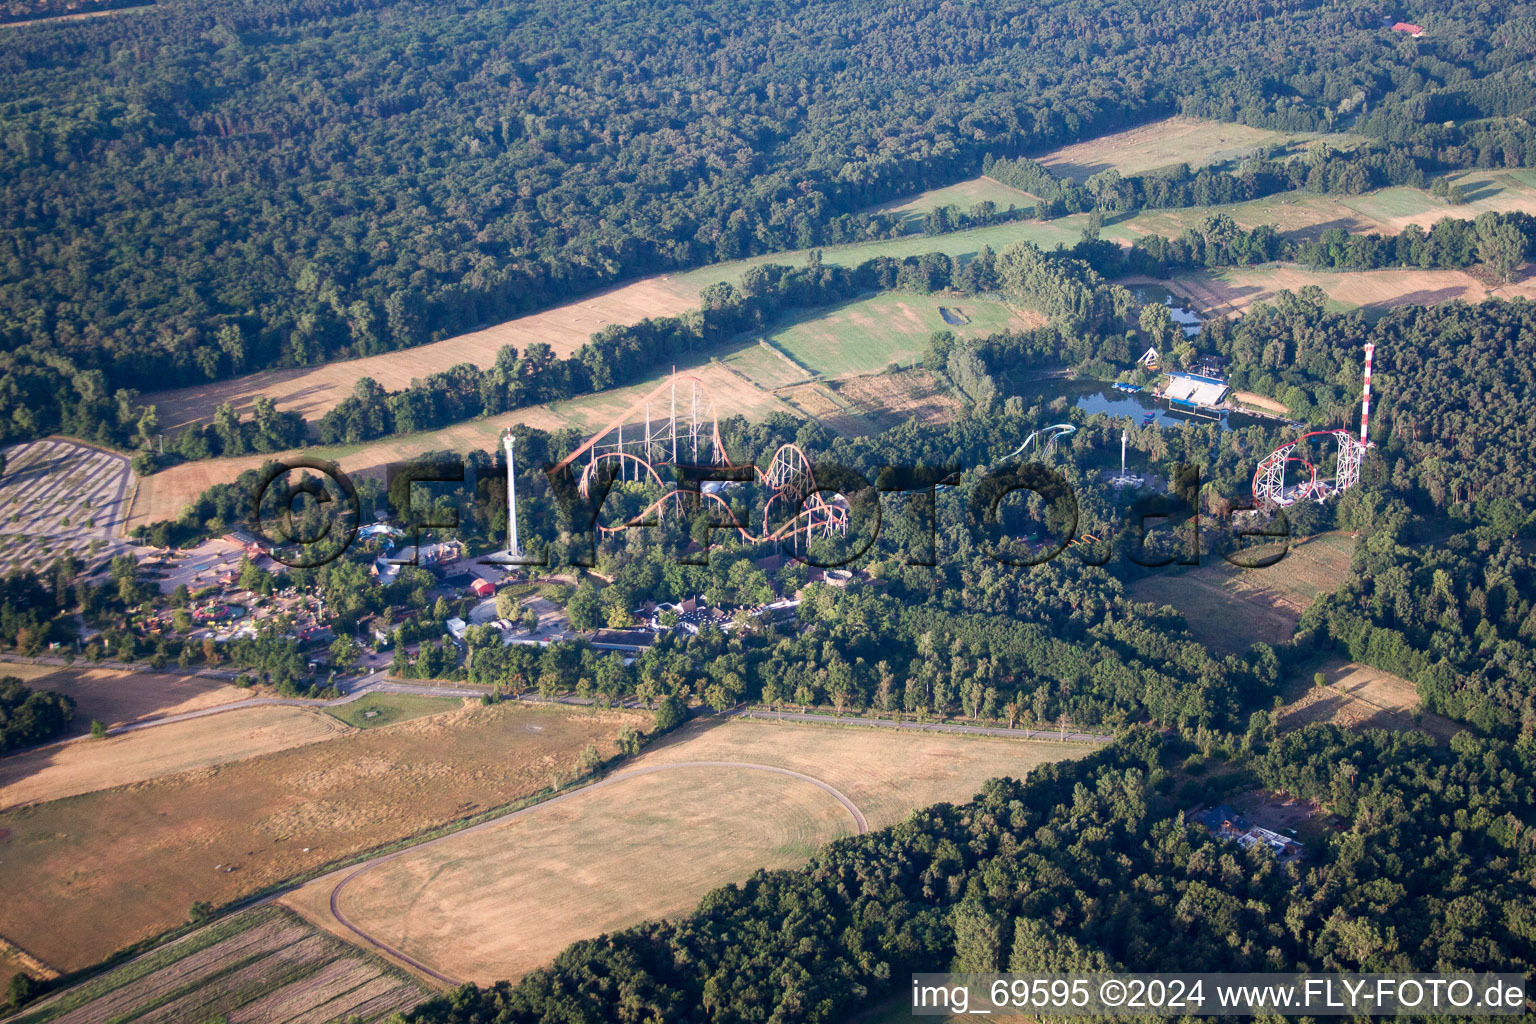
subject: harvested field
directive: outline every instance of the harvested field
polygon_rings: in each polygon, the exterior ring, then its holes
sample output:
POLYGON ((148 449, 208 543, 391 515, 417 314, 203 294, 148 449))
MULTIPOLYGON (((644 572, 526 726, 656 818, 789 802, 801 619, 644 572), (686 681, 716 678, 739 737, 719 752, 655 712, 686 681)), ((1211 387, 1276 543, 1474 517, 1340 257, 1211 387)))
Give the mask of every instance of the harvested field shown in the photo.
MULTIPOLYGON (((1336 590, 1349 571, 1354 541, 1348 533, 1324 533, 1292 545, 1285 559, 1268 568, 1238 569, 1214 554, 1203 557, 1201 566, 1180 574, 1152 573, 1128 587, 1133 600, 1170 605, 1183 614, 1194 637, 1218 653, 1240 653, 1256 642, 1278 644, 1290 638, 1300 617, 1318 595, 1336 590)), ((1242 557, 1256 560, 1260 553, 1248 552, 1242 557)))
POLYGON ((342 1019, 371 1024, 414 1006, 432 994, 401 971, 314 928, 291 912, 270 904, 226 918, 29 1008, 16 1024, 103 1024, 132 1021, 136 1024, 179 1024, 219 1019, 234 1024, 324 1024, 342 1019))
POLYGON ((391 726, 353 732, 322 743, 0 813, 0 861, 6 874, 8 897, 0 906, 0 933, 64 972, 78 969, 181 923, 195 900, 221 905, 361 850, 371 849, 528 796, 579 771, 579 752, 590 743, 611 754, 621 724, 648 725, 649 715, 508 704, 474 707, 391 726))
POLYGON ((467 362, 483 367, 492 366, 499 350, 510 343, 521 352, 532 342, 547 342, 561 358, 575 352, 597 331, 610 324, 630 325, 650 317, 674 316, 697 306, 700 294, 681 278, 666 275, 642 280, 552 309, 430 344, 374 356, 310 367, 262 372, 207 384, 147 394, 143 400, 156 405, 163 429, 173 430, 191 422, 209 422, 217 405, 228 402, 242 415, 249 415, 255 397, 272 397, 280 410, 294 410, 313 421, 351 394, 356 381, 368 376, 390 391, 402 389, 418 378, 467 362))
POLYGON ((893 374, 877 374, 842 379, 837 385, 837 394, 882 430, 911 419, 926 424, 949 423, 960 415, 962 405, 928 370, 912 369, 893 374))
POLYGON ((1334 309, 1385 309, 1404 304, 1431 305, 1459 299, 1474 303, 1490 298, 1536 298, 1536 275, 1528 268, 1524 277, 1509 285, 1491 287, 1472 275, 1460 270, 1392 270, 1341 272, 1310 271, 1290 266, 1238 269, 1177 274, 1164 284, 1191 299, 1201 310, 1220 315, 1241 314, 1256 302, 1272 301, 1281 290, 1296 292, 1311 284, 1324 289, 1334 309))
POLYGON ((1064 147, 1036 159, 1059 175, 1073 178, 1079 182, 1098 172, 1113 168, 1125 175, 1135 175, 1185 162, 1194 168, 1227 162, 1265 151, 1269 147, 1302 137, 1232 123, 1177 116, 1064 147))
MULTIPOLYGON (((506 823, 414 850, 359 875, 344 889, 340 908, 356 926, 397 949, 451 975, 481 981, 518 976, 547 962, 571 941, 688 910, 710 889, 748 876, 755 868, 802 864, 820 844, 854 829, 849 809, 805 780, 750 769, 755 764, 801 772, 829 785, 851 800, 874 829, 898 821, 912 810, 939 801, 968 801, 991 776, 1022 776, 1038 764, 1081 755, 1086 747, 1042 742, 756 721, 733 720, 685 729, 638 759, 636 768, 678 765, 653 774, 625 778, 534 809, 506 823), (742 764, 737 767, 700 767, 698 761, 742 764)), ((327 915, 333 878, 284 898, 317 919, 327 915)))
POLYGON ((38 803, 144 781, 199 768, 206 768, 335 738, 350 731, 347 725, 319 710, 279 705, 251 707, 100 739, 81 739, 70 743, 25 751, 0 760, 0 809, 38 803))
POLYGON ((1440 742, 1446 742, 1463 728, 1453 720, 1432 712, 1421 712, 1415 722, 1419 699, 1413 682, 1372 667, 1334 657, 1316 666, 1309 666, 1298 678, 1299 695, 1279 711, 1277 725, 1287 730, 1314 723, 1329 723, 1349 728, 1422 729, 1440 742), (1314 685, 1313 674, 1320 670, 1325 676, 1325 685, 1314 685))
POLYGON ((777 390, 775 394, 806 418, 821 422, 833 430, 847 437, 863 436, 878 433, 880 429, 876 420, 864 416, 862 412, 823 383, 813 381, 777 390))
POLYGON ((91 720, 96 719, 111 727, 232 703, 250 698, 254 694, 223 679, 149 672, 140 673, 89 667, 83 664, 67 667, 4 662, 0 667, 0 676, 16 676, 33 688, 58 692, 74 699, 77 706, 72 731, 78 733, 88 732, 91 720))

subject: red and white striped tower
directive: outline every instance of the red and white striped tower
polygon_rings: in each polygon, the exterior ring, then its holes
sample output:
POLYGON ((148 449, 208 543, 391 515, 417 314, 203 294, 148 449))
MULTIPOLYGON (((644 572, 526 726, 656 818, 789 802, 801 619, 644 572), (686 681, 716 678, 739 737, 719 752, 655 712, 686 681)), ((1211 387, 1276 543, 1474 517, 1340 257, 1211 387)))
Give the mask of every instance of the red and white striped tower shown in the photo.
POLYGON ((1371 395, 1372 362, 1374 347, 1374 343, 1366 343, 1365 348, 1364 381, 1362 412, 1360 434, 1360 442, 1363 447, 1368 445, 1368 425, 1371 395))

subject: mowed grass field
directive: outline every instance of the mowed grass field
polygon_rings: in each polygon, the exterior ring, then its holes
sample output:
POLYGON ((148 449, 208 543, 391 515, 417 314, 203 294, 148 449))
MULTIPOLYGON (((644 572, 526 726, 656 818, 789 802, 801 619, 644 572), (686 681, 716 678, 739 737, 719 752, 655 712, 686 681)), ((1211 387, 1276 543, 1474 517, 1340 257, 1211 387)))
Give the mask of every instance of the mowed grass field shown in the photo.
POLYGON ((351 730, 349 726, 320 710, 278 705, 251 707, 99 739, 82 738, 66 744, 25 751, 0 760, 0 809, 47 801, 127 785, 195 769, 206 768, 335 738, 351 730))
MULTIPOLYGON (((1267 568, 1238 569, 1216 555, 1205 555, 1200 566, 1180 574, 1151 573, 1128 587, 1133 600, 1170 605, 1184 615, 1195 638, 1219 653, 1240 653, 1256 642, 1279 644, 1292 636, 1300 616, 1319 595, 1337 590, 1350 569, 1354 539, 1344 532, 1328 532, 1291 545, 1285 559, 1267 568)), ((1248 552, 1241 557, 1257 561, 1261 553, 1248 552)))
POLYGON ((35 805, 0 812, 0 864, 5 872, 7 898, 0 902, 0 934, 62 972, 77 970, 182 923, 195 900, 219 906, 333 862, 529 796, 579 773, 580 752, 592 742, 606 755, 616 751, 615 736, 622 725, 648 726, 649 714, 506 704, 476 706, 386 727, 353 731, 324 742, 35 805))
POLYGON ((1023 209, 1034 209, 1040 200, 1030 193, 1005 185, 989 177, 983 176, 955 184, 929 190, 912 197, 874 207, 873 211, 902 214, 904 228, 909 231, 919 230, 926 214, 941 207, 956 206, 967 212, 976 204, 985 201, 992 201, 1000 211, 1005 211, 1011 206, 1023 209))
POLYGON ((892 362, 908 365, 920 359, 934 330, 949 330, 963 338, 982 337, 1008 329, 1022 329, 1043 323, 1043 319, 1019 314, 999 300, 960 296, 884 293, 825 310, 818 310, 773 329, 767 336, 768 343, 798 364, 826 377, 834 378, 882 371, 892 362), (947 323, 938 310, 941 306, 958 313, 970 322, 958 326, 947 323))
POLYGON ((1331 657, 1298 673, 1296 696, 1279 711, 1277 725, 1285 731, 1314 723, 1328 723, 1350 728, 1422 729, 1440 742, 1446 742, 1464 727, 1452 720, 1432 712, 1423 712, 1415 719, 1419 701, 1415 686, 1412 682, 1379 669, 1337 657, 1331 657), (1314 685, 1314 673, 1320 670, 1326 678, 1323 685, 1314 685))
POLYGON ((375 728, 451 711, 464 705, 463 699, 425 695, 378 692, 367 694, 358 700, 325 709, 326 713, 355 728, 375 728))
MULTIPOLYGON (((1096 173, 1113 168, 1125 176, 1141 174, 1183 163, 1193 168, 1222 164, 1267 151, 1271 146, 1296 144, 1318 136, 1271 131, 1234 123, 1175 116, 1058 149, 1037 159, 1056 174, 1081 182, 1096 173)), ((1354 144, 1354 137, 1341 135, 1329 137, 1339 149, 1354 144)))
MULTIPOLYGON (((688 762, 726 762, 783 768, 810 776, 838 790, 862 812, 870 828, 881 828, 937 801, 968 801, 992 776, 1022 776, 1039 764, 1082 755, 1091 747, 1047 742, 742 720, 686 728, 637 760, 635 768, 675 766, 584 791, 557 804, 541 805, 503 825, 424 846, 358 875, 340 895, 341 912, 368 934, 451 976, 484 982, 519 976, 543 964, 574 940, 689 911, 711 888, 743 880, 757 869, 801 864, 823 843, 856 830, 854 818, 835 797, 807 781, 744 767, 696 766, 688 762)), ((285 898, 321 920, 329 913, 330 879, 285 898)))
POLYGON ((229 1024, 316 1024, 343 1020, 357 1024, 376 1024, 416 1005, 432 993, 401 971, 310 926, 290 911, 270 904, 228 917, 115 969, 35 1004, 16 1019, 17 1024, 127 1024, 196 1024, 219 1021, 229 1024))
POLYGON ((16 676, 35 689, 56 691, 77 701, 72 731, 78 733, 87 732, 93 718, 111 727, 231 703, 253 697, 252 691, 234 686, 229 680, 148 672, 129 672, 91 667, 83 663, 68 667, 14 663, 0 663, 0 676, 16 676))

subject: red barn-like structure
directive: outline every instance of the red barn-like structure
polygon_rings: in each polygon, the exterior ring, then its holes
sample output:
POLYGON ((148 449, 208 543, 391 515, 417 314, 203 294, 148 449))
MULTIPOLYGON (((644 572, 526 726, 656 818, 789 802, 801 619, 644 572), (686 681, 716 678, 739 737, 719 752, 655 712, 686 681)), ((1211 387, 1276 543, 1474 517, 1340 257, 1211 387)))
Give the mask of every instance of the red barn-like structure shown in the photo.
POLYGON ((1393 31, 1408 33, 1416 38, 1422 35, 1424 30, 1421 26, 1404 22, 1398 22, 1391 27, 1393 31))

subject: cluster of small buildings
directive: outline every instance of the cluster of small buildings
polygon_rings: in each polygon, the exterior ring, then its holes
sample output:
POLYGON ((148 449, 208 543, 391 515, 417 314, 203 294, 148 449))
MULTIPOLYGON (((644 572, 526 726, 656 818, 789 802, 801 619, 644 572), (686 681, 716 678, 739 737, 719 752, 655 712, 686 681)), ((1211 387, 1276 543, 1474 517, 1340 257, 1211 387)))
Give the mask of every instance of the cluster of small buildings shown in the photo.
POLYGON ((1217 838, 1236 843, 1245 850, 1258 844, 1266 848, 1281 862, 1291 862, 1299 859, 1303 852, 1303 845, 1292 838, 1264 827, 1254 825, 1229 805, 1220 805, 1192 815, 1192 820, 1204 826, 1217 838))

